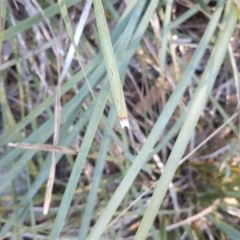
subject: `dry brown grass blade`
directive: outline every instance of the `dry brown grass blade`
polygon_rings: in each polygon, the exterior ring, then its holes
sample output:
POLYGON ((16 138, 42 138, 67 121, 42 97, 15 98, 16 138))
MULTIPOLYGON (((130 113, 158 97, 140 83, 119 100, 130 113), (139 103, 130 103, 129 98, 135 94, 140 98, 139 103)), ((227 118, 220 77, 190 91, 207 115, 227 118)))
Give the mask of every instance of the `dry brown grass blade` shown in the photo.
MULTIPOLYGON (((43 214, 45 215, 48 213, 51 201, 55 175, 55 169, 56 161, 55 154, 53 151, 52 156, 52 161, 49 175, 45 197, 44 203, 43 214)), ((54 129, 54 134, 53 145, 55 148, 58 144, 59 135, 60 125, 60 111, 61 107, 60 96, 60 83, 58 80, 58 83, 56 91, 57 91, 55 105, 55 110, 54 129)))
POLYGON ((13 147, 26 149, 31 150, 43 151, 56 152, 64 154, 75 155, 79 152, 78 151, 73 149, 63 147, 59 146, 57 146, 46 144, 36 144, 18 143, 11 143, 11 141, 8 145, 9 147, 13 147))
POLYGON ((215 200, 213 204, 207 208, 197 214, 194 215, 180 222, 175 223, 175 224, 170 225, 165 229, 168 231, 175 229, 181 227, 179 226, 189 225, 193 222, 203 218, 204 217, 209 214, 213 212, 216 208, 219 203, 219 199, 215 200))
MULTIPOLYGON (((60 55, 56 50, 55 52, 57 63, 58 76, 58 81, 56 89, 55 109, 54 127, 53 146, 57 148, 59 137, 60 128, 60 124, 61 112, 60 114, 61 108, 61 103, 60 99, 61 93, 60 72, 60 68, 62 60, 60 55)), ((47 215, 50 205, 52 196, 52 192, 54 183, 55 175, 55 169, 56 161, 55 152, 52 152, 52 161, 50 169, 46 192, 44 201, 43 214, 47 215)), ((59 49, 59 47, 57 41, 56 42, 56 48, 59 49)), ((61 37, 62 33, 60 30, 59 37, 60 35, 61 37)), ((52 30, 52 34, 54 38, 53 32, 52 30)))
POLYGON ((52 197, 52 193, 54 182, 56 169, 55 168, 56 163, 55 152, 53 152, 52 155, 52 160, 49 175, 47 185, 45 196, 43 210, 43 215, 47 215, 50 207, 52 197))

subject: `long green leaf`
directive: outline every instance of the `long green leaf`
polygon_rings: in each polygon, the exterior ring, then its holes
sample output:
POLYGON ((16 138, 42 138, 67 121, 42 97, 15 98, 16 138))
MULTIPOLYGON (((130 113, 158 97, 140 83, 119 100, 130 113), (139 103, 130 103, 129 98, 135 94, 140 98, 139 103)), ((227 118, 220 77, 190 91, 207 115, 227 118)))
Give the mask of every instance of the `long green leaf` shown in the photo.
POLYGON ((117 108, 118 117, 120 121, 122 127, 129 127, 127 111, 124 95, 121 82, 117 64, 115 57, 113 48, 105 16, 101 0, 94 0, 94 6, 95 14, 98 30, 101 46, 105 64, 106 66, 109 81, 113 98, 117 108))
MULTIPOLYGON (((2 51, 3 37, 4 39, 5 26, 6 10, 7 6, 6 5, 6 0, 1 0, 0 5, 0 56, 2 51)), ((1 57, 0 59, 0 65, 1 63, 1 57)))

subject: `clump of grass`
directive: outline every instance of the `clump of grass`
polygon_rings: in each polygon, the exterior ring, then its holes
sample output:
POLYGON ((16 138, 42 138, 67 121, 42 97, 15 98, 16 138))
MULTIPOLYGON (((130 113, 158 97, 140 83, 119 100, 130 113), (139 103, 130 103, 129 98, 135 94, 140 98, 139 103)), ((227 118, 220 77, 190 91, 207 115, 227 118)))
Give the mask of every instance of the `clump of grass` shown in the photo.
POLYGON ((0 43, 1 55, 0 66, 1 140, 0 182, 1 202, 1 238, 46 239, 70 238, 87 239, 186 239, 240 239, 239 213, 239 131, 238 30, 237 25, 238 5, 231 1, 220 1, 216 2, 201 1, 197 4, 178 1, 126 1, 95 0, 91 9, 92 1, 22 1, 0 1, 0 43), (122 129, 118 119, 126 120, 127 114, 130 129, 122 129))

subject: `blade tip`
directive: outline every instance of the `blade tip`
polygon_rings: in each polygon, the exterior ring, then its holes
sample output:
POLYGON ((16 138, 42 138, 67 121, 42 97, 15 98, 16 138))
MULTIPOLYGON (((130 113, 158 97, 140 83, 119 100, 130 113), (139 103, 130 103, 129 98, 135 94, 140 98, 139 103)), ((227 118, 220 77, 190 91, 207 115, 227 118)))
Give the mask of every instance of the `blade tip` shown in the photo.
POLYGON ((10 147, 16 147, 18 145, 15 143, 9 142, 8 145, 10 147))
POLYGON ((48 215, 48 209, 44 209, 43 211, 43 215, 46 215, 44 216, 48 215))
POLYGON ((122 118, 124 119, 120 119, 120 123, 122 128, 127 127, 129 129, 130 129, 129 124, 128 118, 122 118))

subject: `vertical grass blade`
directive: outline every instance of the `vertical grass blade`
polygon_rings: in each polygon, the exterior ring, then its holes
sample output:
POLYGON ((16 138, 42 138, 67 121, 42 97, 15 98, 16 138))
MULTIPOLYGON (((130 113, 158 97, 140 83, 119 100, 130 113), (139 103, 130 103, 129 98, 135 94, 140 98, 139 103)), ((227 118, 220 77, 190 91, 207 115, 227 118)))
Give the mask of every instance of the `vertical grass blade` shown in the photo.
MULTIPOLYGON (((4 35, 5 24, 6 10, 6 0, 1 0, 0 3, 0 55, 2 51, 2 47, 4 35)), ((1 62, 1 57, 0 59, 0 64, 1 62)))
POLYGON ((126 105, 123 91, 117 64, 114 54, 113 48, 105 16, 104 11, 101 0, 94 0, 94 8, 95 14, 101 46, 105 64, 106 66, 107 72, 112 94, 117 110, 118 117, 120 121, 122 127, 128 127, 129 129, 129 125, 126 105))
MULTIPOLYGON (((0 103, 2 110, 2 117, 4 129, 5 134, 7 133, 16 126, 16 123, 11 110, 8 102, 7 97, 4 81, 3 73, 0 73, 0 103)), ((16 134, 15 137, 17 137, 18 140, 22 138, 21 137, 19 134, 16 134)))
POLYGON ((161 50, 160 61, 160 65, 162 69, 165 69, 166 65, 167 48, 168 46, 168 39, 170 27, 169 25, 171 21, 171 14, 173 2, 172 0, 168 0, 166 5, 166 9, 164 19, 164 24, 162 34, 161 50))

